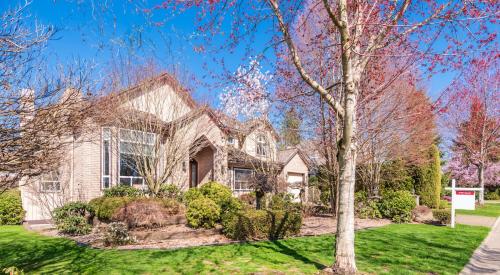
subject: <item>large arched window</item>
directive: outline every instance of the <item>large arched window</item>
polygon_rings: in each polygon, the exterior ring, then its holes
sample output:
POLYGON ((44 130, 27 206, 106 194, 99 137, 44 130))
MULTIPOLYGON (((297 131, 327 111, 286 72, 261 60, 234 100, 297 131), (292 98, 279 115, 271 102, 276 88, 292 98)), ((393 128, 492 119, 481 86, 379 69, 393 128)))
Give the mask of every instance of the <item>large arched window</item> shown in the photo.
POLYGON ((257 136, 256 145, 256 154, 259 156, 266 156, 268 155, 268 151, 269 145, 268 141, 265 135, 262 134, 257 136))

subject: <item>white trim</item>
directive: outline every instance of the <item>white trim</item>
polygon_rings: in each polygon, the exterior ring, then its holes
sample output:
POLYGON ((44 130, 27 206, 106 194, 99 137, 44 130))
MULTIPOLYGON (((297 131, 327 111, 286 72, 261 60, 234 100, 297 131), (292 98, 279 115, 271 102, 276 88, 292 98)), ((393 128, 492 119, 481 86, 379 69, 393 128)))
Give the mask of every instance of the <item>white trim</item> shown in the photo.
POLYGON ((112 136, 112 131, 110 127, 101 127, 101 146, 100 150, 101 154, 101 160, 100 158, 101 164, 101 190, 108 189, 112 186, 112 176, 111 178, 112 170, 112 159, 111 155, 112 145, 112 141, 111 134, 112 136), (104 141, 108 141, 108 150, 109 158, 108 167, 109 173, 108 175, 104 175, 105 168, 104 151, 104 141), (108 130, 109 132, 109 136, 106 140, 104 137, 104 130, 108 130), (108 177, 108 188, 104 187, 104 179, 108 177))

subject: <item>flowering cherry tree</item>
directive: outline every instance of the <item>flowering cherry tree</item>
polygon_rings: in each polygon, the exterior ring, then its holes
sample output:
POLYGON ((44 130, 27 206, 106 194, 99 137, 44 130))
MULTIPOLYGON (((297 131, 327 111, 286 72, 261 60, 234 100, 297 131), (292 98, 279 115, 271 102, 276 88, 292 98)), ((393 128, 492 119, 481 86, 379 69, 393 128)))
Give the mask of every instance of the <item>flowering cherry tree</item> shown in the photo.
MULTIPOLYGON (((483 188, 487 183, 492 184, 498 181, 498 168, 500 160, 500 99, 498 95, 498 82, 500 75, 498 58, 495 53, 473 62, 472 66, 466 71, 466 75, 453 85, 454 93, 446 99, 446 105, 443 109, 442 116, 444 123, 452 133, 451 138, 452 143, 451 150, 453 156, 448 168, 453 177, 470 184, 476 184, 483 188)), ((484 204, 484 191, 480 191, 479 203, 484 204)))
POLYGON ((269 100, 268 85, 273 76, 267 71, 262 73, 262 68, 258 60, 252 57, 248 66, 240 66, 233 75, 232 84, 224 88, 219 97, 223 111, 230 116, 235 118, 250 119, 268 115, 269 108, 269 100))

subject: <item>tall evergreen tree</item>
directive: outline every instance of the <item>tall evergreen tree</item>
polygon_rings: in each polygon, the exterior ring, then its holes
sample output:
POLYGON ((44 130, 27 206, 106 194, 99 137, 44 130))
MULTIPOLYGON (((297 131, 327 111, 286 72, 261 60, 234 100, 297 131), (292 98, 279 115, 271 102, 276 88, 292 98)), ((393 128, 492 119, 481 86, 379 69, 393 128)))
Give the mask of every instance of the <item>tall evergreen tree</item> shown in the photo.
POLYGON ((429 150, 429 163, 421 166, 417 169, 415 177, 415 190, 418 195, 420 195, 420 203, 427 206, 431 208, 438 208, 440 200, 441 186, 441 162, 439 150, 436 145, 432 145, 429 150))
POLYGON ((298 145, 301 141, 301 136, 300 131, 301 125, 301 121, 297 112, 295 108, 293 107, 285 112, 285 114, 282 126, 281 133, 283 140, 283 144, 285 147, 294 146, 298 145))

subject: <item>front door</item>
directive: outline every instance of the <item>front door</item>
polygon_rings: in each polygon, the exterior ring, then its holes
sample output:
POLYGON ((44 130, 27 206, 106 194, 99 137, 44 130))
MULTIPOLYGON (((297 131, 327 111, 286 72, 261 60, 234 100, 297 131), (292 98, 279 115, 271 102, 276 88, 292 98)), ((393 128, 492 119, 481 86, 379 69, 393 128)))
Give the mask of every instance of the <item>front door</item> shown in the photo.
POLYGON ((190 175, 189 179, 190 183, 190 188, 193 188, 197 186, 198 182, 198 164, 196 160, 191 160, 190 163, 190 175))

